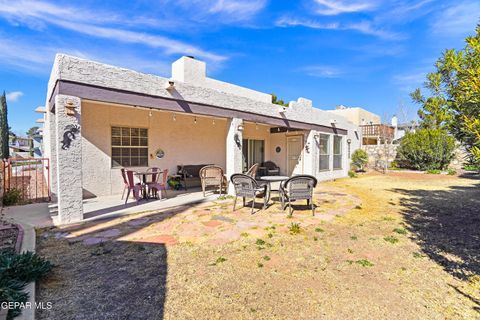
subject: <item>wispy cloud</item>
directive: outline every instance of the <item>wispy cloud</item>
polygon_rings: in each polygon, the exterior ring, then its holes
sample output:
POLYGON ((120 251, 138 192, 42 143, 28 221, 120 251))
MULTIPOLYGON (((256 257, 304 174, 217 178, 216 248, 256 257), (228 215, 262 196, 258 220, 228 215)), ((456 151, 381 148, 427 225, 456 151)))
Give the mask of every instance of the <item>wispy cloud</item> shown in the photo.
POLYGON ((440 11, 435 17, 432 23, 431 28, 435 34, 445 36, 463 36, 470 33, 473 33, 477 24, 480 23, 480 1, 471 2, 465 1, 456 3, 440 11))
POLYGON ((324 65, 313 65, 311 66, 307 66, 303 68, 299 69, 303 72, 310 76, 322 78, 338 78, 344 74, 344 72, 340 69, 336 67, 324 65))
POLYGON ((17 101, 20 97, 24 95, 25 94, 21 91, 14 91, 6 93, 6 97, 7 101, 12 102, 13 102, 17 101))
POLYGON ((426 69, 421 69, 415 70, 410 73, 398 74, 393 76, 392 81, 400 90, 404 92, 409 93, 418 88, 422 86, 426 79, 426 75, 429 71, 425 68, 426 69))
POLYGON ((374 9, 378 4, 374 1, 349 1, 327 0, 313 0, 318 6, 316 13, 322 15, 336 15, 346 13, 352 13, 366 11, 374 9))
POLYGON ((216 14, 220 14, 227 15, 233 20, 249 20, 262 10, 265 6, 267 2, 266 0, 252 0, 248 1, 234 0, 216 0, 214 2, 209 10, 209 12, 216 14))
POLYGON ((110 25, 116 23, 122 19, 130 20, 126 17, 120 17, 114 14, 108 14, 100 12, 93 12, 80 8, 61 6, 46 2, 38 1, 23 0, 12 3, 0 0, 0 15, 12 23, 20 23, 25 24, 32 28, 43 28, 49 25, 52 25, 94 37, 108 39, 119 42, 140 44, 149 47, 162 49, 168 54, 186 54, 198 56, 214 62, 220 62, 226 60, 225 56, 219 55, 181 41, 175 40, 165 36, 136 31, 127 30, 110 25))
POLYGON ((364 34, 373 36, 389 40, 400 40, 405 38, 404 34, 392 32, 375 27, 371 22, 367 21, 363 21, 351 23, 339 23, 341 22, 324 23, 314 20, 293 18, 287 17, 282 17, 275 22, 278 27, 294 27, 299 26, 308 28, 330 30, 351 30, 359 32, 364 34))

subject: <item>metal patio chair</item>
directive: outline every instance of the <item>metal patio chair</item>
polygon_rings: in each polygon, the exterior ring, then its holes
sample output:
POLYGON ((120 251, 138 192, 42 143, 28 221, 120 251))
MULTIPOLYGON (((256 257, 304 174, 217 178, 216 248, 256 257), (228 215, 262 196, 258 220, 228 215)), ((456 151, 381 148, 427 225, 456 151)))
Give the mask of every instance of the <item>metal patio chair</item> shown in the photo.
POLYGON ((266 194, 267 190, 267 186, 265 185, 262 186, 258 184, 256 180, 250 176, 245 174, 233 174, 231 177, 231 181, 234 187, 235 193, 235 197, 233 207, 233 211, 235 211, 236 202, 238 197, 242 197, 243 201, 243 206, 245 206, 246 198, 252 198, 252 204, 251 213, 253 214, 254 210, 255 202, 256 197, 263 197, 263 209, 265 209, 267 205, 266 201, 267 199, 266 194))
POLYGON ((282 210, 285 210, 286 203, 288 203, 289 209, 289 216, 293 215, 292 214, 292 209, 291 202, 298 200, 307 200, 307 206, 311 205, 312 215, 315 215, 315 206, 313 200, 313 191, 317 184, 317 180, 315 177, 308 175, 298 175, 290 178, 282 183, 281 183, 279 192, 281 200, 282 210))

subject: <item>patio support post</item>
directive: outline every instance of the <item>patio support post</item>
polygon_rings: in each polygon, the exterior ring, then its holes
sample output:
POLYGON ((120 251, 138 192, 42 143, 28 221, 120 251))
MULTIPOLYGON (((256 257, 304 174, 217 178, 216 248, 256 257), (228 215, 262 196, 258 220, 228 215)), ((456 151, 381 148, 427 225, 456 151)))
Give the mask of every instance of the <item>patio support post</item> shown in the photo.
MULTIPOLYGON (((242 173, 242 156, 243 126, 243 120, 239 118, 233 118, 229 120, 229 124, 226 141, 226 172, 228 181, 230 181, 230 177, 236 173, 242 173)), ((228 191, 229 194, 234 194, 234 189, 230 182, 229 184, 228 191)))
POLYGON ((81 118, 81 101, 78 97, 62 95, 55 96, 55 109, 56 127, 55 131, 56 167, 57 193, 58 215, 59 223, 62 224, 80 221, 83 219, 82 182, 82 151, 81 118))
POLYGON ((304 173, 309 175, 316 176, 316 172, 315 167, 316 169, 315 161, 317 152, 316 152, 318 148, 314 137, 318 133, 314 130, 311 130, 305 133, 304 161, 304 173))
POLYGON ((45 143, 48 144, 47 150, 47 155, 49 158, 50 165, 48 173, 50 179, 51 201, 55 203, 57 200, 57 178, 56 174, 57 170, 56 151, 56 123, 55 114, 54 110, 47 110, 47 122, 48 130, 45 130, 45 133, 48 133, 48 138, 47 136, 48 142, 45 143))

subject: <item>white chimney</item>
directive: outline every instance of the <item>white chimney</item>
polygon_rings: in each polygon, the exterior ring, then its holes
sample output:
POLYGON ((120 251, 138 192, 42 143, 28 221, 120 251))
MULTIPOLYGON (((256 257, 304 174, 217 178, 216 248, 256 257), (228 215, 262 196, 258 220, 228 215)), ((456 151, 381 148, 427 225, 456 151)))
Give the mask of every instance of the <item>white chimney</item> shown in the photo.
POLYGON ((398 125, 398 119, 396 115, 394 115, 391 120, 391 125, 396 128, 398 125))
POLYGON ((206 76, 206 63, 202 61, 198 60, 191 56, 183 56, 172 64, 172 74, 171 79, 187 83, 197 84, 201 84, 205 82, 206 76))

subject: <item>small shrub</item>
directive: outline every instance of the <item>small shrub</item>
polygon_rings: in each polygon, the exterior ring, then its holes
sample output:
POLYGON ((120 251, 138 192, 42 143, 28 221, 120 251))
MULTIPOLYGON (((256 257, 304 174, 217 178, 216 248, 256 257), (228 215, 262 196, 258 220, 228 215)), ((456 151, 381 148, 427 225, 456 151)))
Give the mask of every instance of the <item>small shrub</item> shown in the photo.
POLYGON ((429 169, 424 173, 429 174, 440 174, 441 172, 441 170, 433 169, 429 169))
POLYGON ((480 172, 480 165, 468 164, 466 166, 465 164, 463 168, 465 171, 469 171, 480 172))
POLYGON ((324 230, 322 228, 318 227, 316 229, 315 227, 315 232, 324 232, 324 230))
POLYGON ((21 199, 21 191, 15 188, 12 188, 12 189, 5 191, 3 197, 3 205, 8 206, 14 205, 18 203, 21 199))
POLYGON ((265 245, 266 242, 265 241, 261 239, 257 239, 256 241, 256 245, 261 246, 265 245))
POLYGON ((218 257, 215 262, 210 265, 214 266, 217 265, 226 261, 227 261, 227 259, 223 257, 218 257))
POLYGON ((414 258, 422 258, 423 256, 421 253, 417 252, 413 252, 412 254, 414 258))
POLYGON ((353 152, 351 159, 352 166, 355 170, 360 171, 364 171, 365 166, 368 162, 368 155, 366 151, 362 149, 358 149, 353 152))
POLYGON ((272 259, 270 257, 266 255, 267 256, 265 256, 262 258, 266 261, 268 261, 272 259))
POLYGON ((348 176, 351 178, 357 178, 358 176, 359 175, 355 172, 351 170, 348 171, 348 176))
POLYGON ((363 267, 370 267, 374 266, 374 264, 368 260, 366 259, 361 259, 354 262, 362 266, 363 267))
POLYGON ((454 169, 452 168, 450 168, 447 170, 447 174, 450 175, 456 175, 457 173, 458 172, 454 169))
POLYGON ((384 237, 384 239, 385 241, 390 243, 393 244, 397 243, 399 240, 395 237, 391 236, 388 236, 384 237))
POLYGON ((242 237, 248 237, 249 235, 249 233, 245 232, 243 232, 239 235, 242 237))
POLYGON ((407 233, 407 231, 403 228, 396 228, 392 230, 394 231, 392 232, 395 232, 402 235, 406 235, 407 233))
POLYGON ((355 240, 353 241, 358 240, 358 237, 354 235, 354 236, 349 237, 352 239, 350 240, 355 240))
POLYGON ((259 262, 258 264, 257 262, 257 266, 260 268, 263 268, 264 265, 263 264, 259 262))
POLYGON ((268 238, 272 238, 273 236, 273 234, 272 233, 268 233, 267 236, 268 238))
MULTIPOLYGON (((50 262, 32 252, 27 252, 20 254, 18 254, 12 251, 4 251, 0 253, 0 302, 26 302, 28 299, 28 294, 23 291, 27 283, 41 278, 50 272, 52 266, 50 262)), ((21 313, 21 309, 12 309, 14 310, 9 310, 8 319, 15 317, 21 313)))
POLYGON ((446 131, 439 129, 421 129, 414 132, 407 133, 402 139, 400 145, 397 150, 397 160, 402 167, 418 170, 441 170, 447 167, 454 156, 455 142, 454 138, 448 135, 446 131))
POLYGON ((290 232, 290 234, 299 234, 301 232, 301 228, 299 224, 297 223, 291 223, 291 224, 288 228, 290 232))

